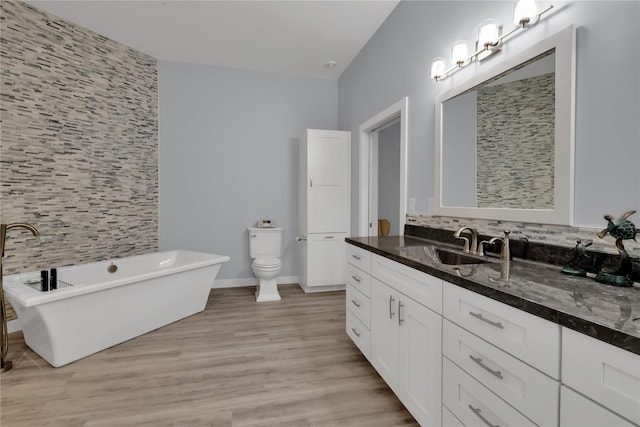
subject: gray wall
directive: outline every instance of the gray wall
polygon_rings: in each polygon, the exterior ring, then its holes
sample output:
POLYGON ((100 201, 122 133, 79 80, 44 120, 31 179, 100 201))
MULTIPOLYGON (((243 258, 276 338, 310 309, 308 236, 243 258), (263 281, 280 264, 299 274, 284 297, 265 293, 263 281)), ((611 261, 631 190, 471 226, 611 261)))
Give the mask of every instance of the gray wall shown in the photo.
POLYGON ((8 232, 4 268, 5 274, 83 263, 155 251, 158 244, 157 222, 158 178, 157 150, 158 146, 157 63, 155 59, 79 26, 38 10, 24 3, 4 0, 0 4, 2 15, 1 81, 0 188, 1 223, 28 222, 39 228, 42 237, 34 239, 28 231, 13 229, 8 232))
POLYGON ((397 234, 399 217, 398 212, 400 200, 399 190, 400 182, 400 124, 399 122, 379 132, 378 137, 378 152, 379 178, 378 187, 378 217, 381 219, 388 219, 390 222, 390 235, 397 234))
MULTIPOLYGON (((607 212, 617 215, 631 209, 640 209, 640 167, 640 124, 640 28, 637 24, 640 14, 640 2, 583 1, 577 2, 554 2, 555 8, 541 23, 510 39, 504 49, 521 49, 572 24, 577 28, 576 97, 576 132, 575 225, 601 227, 605 225, 602 215, 607 212)), ((484 64, 474 64, 442 82, 435 82, 428 77, 433 57, 449 55, 451 43, 459 39, 475 40, 478 23, 487 18, 494 18, 507 25, 512 21, 513 2, 490 2, 402 1, 339 79, 339 129, 355 131, 365 121, 403 97, 409 96, 408 147, 408 198, 416 197, 416 212, 427 213, 428 198, 434 196, 434 99, 439 95, 470 76, 484 64)), ((357 202, 359 145, 358 134, 353 132, 352 144, 352 230, 357 230, 358 207, 357 202)), ((485 62, 499 61, 499 55, 485 62)))
POLYGON ((160 160, 159 244, 161 249, 183 248, 229 255, 232 260, 221 269, 218 279, 251 279, 247 226, 255 226, 258 219, 269 218, 284 228, 282 276, 298 276, 298 261, 296 241, 297 220, 298 137, 305 128, 335 129, 337 125, 337 81, 281 75, 161 61, 159 65, 160 116, 160 160))

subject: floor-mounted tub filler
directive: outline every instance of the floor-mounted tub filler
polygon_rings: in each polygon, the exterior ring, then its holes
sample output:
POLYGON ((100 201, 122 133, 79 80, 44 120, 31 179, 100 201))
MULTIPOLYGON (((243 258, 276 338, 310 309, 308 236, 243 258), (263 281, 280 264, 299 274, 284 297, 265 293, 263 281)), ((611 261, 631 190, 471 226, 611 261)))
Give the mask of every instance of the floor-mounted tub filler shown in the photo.
POLYGON ((40 288, 40 272, 13 275, 4 277, 5 294, 17 313, 26 344, 54 367, 62 366, 204 310, 214 280, 222 264, 231 259, 227 256, 177 250, 58 268, 57 273, 58 289, 42 292, 40 288))

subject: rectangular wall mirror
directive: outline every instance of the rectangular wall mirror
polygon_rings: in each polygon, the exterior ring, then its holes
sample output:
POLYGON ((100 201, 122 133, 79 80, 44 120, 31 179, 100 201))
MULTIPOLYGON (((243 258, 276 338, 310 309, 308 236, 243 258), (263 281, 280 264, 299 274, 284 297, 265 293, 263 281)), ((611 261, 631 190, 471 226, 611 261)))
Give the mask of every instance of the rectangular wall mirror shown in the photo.
POLYGON ((573 217, 573 158, 574 62, 573 29, 570 27, 518 53, 489 59, 498 61, 489 71, 476 74, 466 82, 446 92, 436 100, 436 215, 570 225, 573 217))

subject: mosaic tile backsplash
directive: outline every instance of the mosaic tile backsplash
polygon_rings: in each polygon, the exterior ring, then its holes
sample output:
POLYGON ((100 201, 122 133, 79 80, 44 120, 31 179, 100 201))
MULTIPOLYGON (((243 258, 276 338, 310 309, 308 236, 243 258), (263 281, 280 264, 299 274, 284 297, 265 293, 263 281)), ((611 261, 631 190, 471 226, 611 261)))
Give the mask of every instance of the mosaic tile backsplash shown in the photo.
POLYGON ((69 265, 156 251, 158 244, 158 87, 156 59, 72 23, 43 12, 19 1, 2 0, 0 7, 1 27, 0 170, 0 214, 2 223, 27 222, 40 229, 41 238, 33 238, 27 230, 11 229, 7 235, 4 263, 5 274, 69 265))
MULTIPOLYGON (((574 247, 577 240, 581 240, 584 244, 591 242, 590 250, 610 254, 618 254, 615 244, 615 239, 607 234, 602 240, 596 235, 600 230, 606 228, 607 221, 603 219, 602 228, 580 227, 515 222, 426 215, 411 214, 406 216, 407 224, 449 230, 453 233, 462 226, 467 226, 477 229, 480 234, 491 236, 502 236, 504 230, 509 230, 511 239, 521 240, 526 239, 530 241, 570 248, 574 247)), ((632 240, 624 240, 624 247, 632 258, 640 258, 640 243, 632 240)), ((636 220, 636 224, 640 221, 636 220)))

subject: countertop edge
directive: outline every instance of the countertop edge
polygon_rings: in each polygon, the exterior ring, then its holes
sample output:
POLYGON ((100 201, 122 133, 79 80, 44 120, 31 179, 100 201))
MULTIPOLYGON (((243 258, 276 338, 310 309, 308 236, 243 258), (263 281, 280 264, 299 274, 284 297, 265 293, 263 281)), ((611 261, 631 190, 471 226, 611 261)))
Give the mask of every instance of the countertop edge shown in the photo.
POLYGON ((640 338, 634 336, 561 311, 554 308, 539 304, 499 290, 491 288, 467 278, 461 277, 403 257, 392 254, 363 242, 346 238, 347 243, 361 248, 370 252, 400 263, 476 293, 521 310, 528 313, 584 334, 635 354, 640 355, 640 338))

